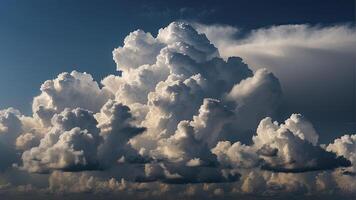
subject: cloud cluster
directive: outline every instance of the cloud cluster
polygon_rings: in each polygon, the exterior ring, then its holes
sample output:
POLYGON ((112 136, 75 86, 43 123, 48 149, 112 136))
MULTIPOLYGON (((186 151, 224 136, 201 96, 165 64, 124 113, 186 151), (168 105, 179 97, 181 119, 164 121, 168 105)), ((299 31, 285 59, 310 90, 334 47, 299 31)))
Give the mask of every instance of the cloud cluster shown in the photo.
POLYGON ((326 149, 331 152, 335 152, 337 155, 342 156, 350 160, 353 165, 352 167, 352 171, 355 172, 356 168, 356 135, 345 135, 341 137, 334 140, 334 142, 328 145, 326 149))
POLYGON ((95 82, 90 74, 74 71, 70 73, 66 72, 59 74, 57 78, 53 80, 48 80, 43 83, 41 87, 41 94, 34 98, 32 108, 35 117, 39 118, 43 125, 48 125, 54 113, 59 113, 67 108, 74 109, 78 107, 90 110, 97 113, 100 109, 106 102, 109 98, 111 94, 105 90, 101 90, 97 82, 95 82))
POLYGON ((235 27, 227 25, 207 25, 194 23, 194 27, 201 33, 205 33, 207 37, 218 49, 221 56, 226 59, 231 56, 238 55, 253 69, 266 68, 277 76, 280 82, 284 93, 282 109, 287 110, 284 112, 299 112, 304 114, 313 120, 323 124, 322 130, 323 134, 322 142, 328 142, 341 135, 345 129, 345 124, 339 122, 353 122, 352 127, 355 127, 355 115, 349 110, 355 110, 356 102, 353 95, 355 90, 354 86, 355 75, 354 70, 356 63, 354 57, 354 52, 356 52, 356 33, 354 25, 350 24, 336 24, 328 26, 304 24, 273 25, 268 27, 263 27, 252 30, 247 30, 239 27, 235 27), (334 95, 329 95, 331 90, 334 95))
MULTIPOLYGON (((224 194, 244 194, 258 191, 262 194, 279 191, 297 191, 324 190, 335 184, 342 190, 354 191, 341 183, 346 180, 350 181, 354 180, 356 159, 355 154, 355 137, 346 135, 327 145, 319 145, 319 135, 311 123, 300 114, 292 114, 284 123, 272 122, 272 117, 278 117, 277 111, 283 95, 280 83, 274 74, 263 68, 253 71, 238 57, 221 58, 218 50, 204 34, 200 33, 188 23, 174 22, 161 29, 156 37, 141 30, 134 31, 125 38, 124 45, 114 50, 113 54, 120 76, 110 75, 103 79, 100 86, 89 74, 75 71, 68 73, 62 73, 52 80, 45 81, 41 87, 41 94, 33 99, 33 116, 25 116, 13 108, 0 111, 0 140, 1 170, 9 169, 12 165, 23 173, 40 174, 49 178, 49 192, 120 192, 133 194, 139 191, 149 191, 150 195, 165 195, 170 191, 183 191, 182 194, 189 196, 206 193, 212 197, 224 194)), ((232 34, 237 30, 231 29, 228 34, 232 34)), ((28 179, 33 180, 32 174, 28 179)))
POLYGON ((52 120, 52 125, 49 130, 41 140, 39 145, 23 152, 22 156, 23 164, 23 168, 31 172, 38 172, 42 173, 47 172, 52 169, 75 170, 86 169, 90 169, 92 165, 97 165, 95 156, 96 152, 96 148, 99 142, 99 130, 96 126, 96 121, 91 112, 79 108, 72 110, 68 108, 59 114, 55 114, 52 120))
POLYGON ((342 157, 338 157, 333 153, 327 151, 316 145, 318 136, 310 123, 297 114, 293 114, 285 123, 280 125, 276 122, 272 122, 271 118, 266 118, 261 121, 257 129, 257 135, 253 137, 253 144, 249 146, 244 145, 239 142, 232 144, 229 141, 219 142, 212 152, 217 155, 218 160, 227 166, 248 168, 260 166, 262 169, 277 172, 303 172, 317 170, 333 169, 339 167, 347 167, 351 165, 350 161, 342 157))

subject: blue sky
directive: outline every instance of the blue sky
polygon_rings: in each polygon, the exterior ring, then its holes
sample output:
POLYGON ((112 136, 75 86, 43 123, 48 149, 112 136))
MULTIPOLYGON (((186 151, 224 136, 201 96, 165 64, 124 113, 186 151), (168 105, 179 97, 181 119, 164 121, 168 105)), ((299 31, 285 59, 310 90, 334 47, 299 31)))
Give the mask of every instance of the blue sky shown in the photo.
POLYGON ((279 0, 271 2, 251 0, 231 1, 216 1, 212 0, 204 1, 114 1, 110 0, 100 2, 89 0, 78 0, 74 1, 66 0, 1 0, 0 5, 0 90, 2 95, 0 99, 0 108, 11 106, 15 107, 26 113, 30 112, 30 104, 32 97, 38 94, 41 83, 46 80, 55 77, 59 72, 75 70, 84 71, 93 74, 96 80, 100 80, 108 74, 115 72, 115 65, 112 59, 112 50, 121 45, 125 36, 130 32, 139 28, 155 34, 159 28, 163 27, 172 21, 181 19, 190 20, 211 24, 218 23, 241 27, 247 31, 254 28, 282 24, 321 24, 325 25, 339 23, 352 22, 354 18, 354 8, 352 0, 335 1, 331 0, 320 0, 308 1, 304 0, 294 1, 279 0))

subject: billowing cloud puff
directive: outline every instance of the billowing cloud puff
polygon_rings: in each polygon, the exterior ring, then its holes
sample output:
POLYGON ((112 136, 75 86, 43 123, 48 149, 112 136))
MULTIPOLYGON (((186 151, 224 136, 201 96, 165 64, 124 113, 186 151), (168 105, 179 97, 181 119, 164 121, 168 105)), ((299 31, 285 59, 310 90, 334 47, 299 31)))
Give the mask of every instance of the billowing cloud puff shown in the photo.
POLYGON ((210 99, 205 99, 203 104, 199 110, 199 115, 193 117, 193 121, 182 121, 179 123, 175 134, 168 138, 160 141, 157 149, 152 153, 160 159, 164 159, 165 158, 171 161, 178 162, 186 162, 188 166, 194 163, 197 166, 210 163, 214 161, 214 157, 210 154, 209 149, 216 144, 219 138, 219 134, 224 124, 231 120, 233 113, 221 104, 218 100, 210 99))
POLYGON ((211 150, 213 154, 215 154, 220 164, 227 167, 240 168, 252 168, 258 166, 260 158, 258 156, 252 147, 242 144, 239 142, 237 142, 233 144, 232 145, 230 141, 221 141, 211 150))
POLYGON ((218 52, 216 48, 209 41, 204 34, 199 34, 194 28, 187 24, 178 22, 173 22, 167 27, 159 30, 158 39, 163 42, 169 46, 174 46, 173 49, 180 53, 184 55, 191 55, 193 59, 197 61, 197 62, 209 60, 215 57, 218 57, 218 52))
POLYGON ((329 151, 334 152, 338 155, 346 158, 351 161, 353 168, 353 172, 356 172, 356 135, 345 135, 341 137, 334 140, 334 142, 328 145, 326 149, 329 151))
POLYGON ((14 143, 16 139, 16 137, 20 134, 22 129, 21 125, 21 121, 19 119, 19 115, 20 115, 19 111, 15 110, 16 109, 8 108, 10 109, 2 110, 0 112, 0 155, 1 159, 0 170, 4 169, 12 164, 12 162, 16 161, 16 155, 14 149, 14 143))
POLYGON ((276 77, 265 69, 258 69, 252 77, 247 78, 243 80, 238 84, 235 85, 226 95, 226 100, 233 103, 235 105, 236 119, 233 124, 228 126, 225 134, 225 138, 232 141, 240 140, 241 141, 248 142, 260 120, 268 116, 274 116, 277 109, 281 102, 282 94, 280 83, 276 77))
POLYGON ((96 127, 96 121, 91 112, 83 109, 73 109, 75 110, 66 109, 61 113, 55 115, 52 119, 52 126, 50 130, 41 140, 39 145, 28 150, 22 154, 23 168, 31 172, 37 172, 44 173, 52 170, 61 169, 71 171, 96 168, 98 163, 97 164, 96 149, 100 142, 99 131, 96 127))
POLYGON ((217 50, 203 34, 198 34, 198 32, 186 23, 173 22, 167 27, 159 31, 157 38, 153 38, 150 34, 142 31, 136 31, 128 36, 125 40, 125 45, 115 50, 113 54, 119 70, 123 70, 122 76, 118 77, 113 76, 109 76, 102 81, 106 89, 116 94, 117 101, 127 104, 138 103, 147 103, 148 92, 154 92, 158 83, 162 81, 173 80, 178 80, 183 81, 193 76, 198 74, 209 81, 210 86, 218 86, 220 90, 216 90, 209 88, 209 92, 222 92, 230 88, 232 84, 238 83, 241 79, 251 75, 251 71, 238 59, 229 59, 227 63, 218 57, 217 50), (134 60, 139 63, 127 70, 124 66, 128 65, 121 62, 126 59, 137 56, 138 55, 146 55, 134 60), (157 47, 160 51, 154 54, 151 54, 157 47), (145 46, 151 44, 150 48, 141 48, 141 46, 145 46), (169 75, 175 76, 168 78, 169 75))
POLYGON ((253 77, 246 78, 246 79, 235 85, 227 95, 228 100, 236 102, 239 112, 247 112, 246 110, 253 112, 252 109, 254 109, 260 113, 262 109, 264 114, 271 114, 277 108, 278 102, 281 97, 281 89, 277 78, 273 74, 269 72, 265 69, 257 70, 253 77))
POLYGON ((166 79, 170 71, 174 70, 174 66, 182 62, 202 62, 210 60, 218 55, 217 50, 206 38, 204 34, 199 34, 190 26, 186 24, 174 22, 166 28, 160 30, 156 39, 149 33, 139 30, 135 31, 125 38, 125 42, 124 46, 118 48, 113 51, 114 59, 117 64, 117 69, 123 71, 121 77, 110 76, 102 81, 106 88, 117 95, 118 101, 131 104, 136 102, 141 103, 147 102, 147 94, 155 89, 157 83, 166 79), (181 59, 183 55, 188 55, 191 60, 187 59, 181 59))
POLYGON ((21 135, 16 139, 16 148, 22 150, 26 150, 38 145, 39 143, 39 137, 32 133, 25 133, 21 135))
POLYGON ((317 177, 317 182, 318 190, 323 191, 341 191, 344 193, 349 193, 355 195, 356 187, 356 145, 356 135, 354 134, 352 135, 345 135, 341 137, 336 139, 330 144, 326 148, 326 150, 336 153, 338 156, 342 156, 346 158, 350 161, 352 165, 348 168, 340 169, 331 173, 326 172, 320 173, 317 177))
POLYGON ((183 120, 177 125, 177 129, 174 134, 167 138, 158 139, 157 147, 148 153, 154 160, 165 163, 166 165, 160 164, 150 165, 150 169, 155 169, 155 173, 146 174, 148 180, 161 180, 165 182, 175 183, 204 182, 226 182, 238 180, 239 175, 235 172, 223 172, 218 168, 210 168, 216 164, 216 159, 209 149, 216 144, 219 139, 219 134, 222 129, 223 125, 232 120, 234 113, 231 111, 219 101, 214 99, 204 99, 203 105, 200 107, 198 115, 194 116, 192 121, 183 120))
POLYGON ((117 65, 117 69, 125 72, 139 67, 142 65, 146 64, 150 65, 155 63, 157 56, 164 45, 157 39, 153 37, 150 33, 146 33, 142 30, 138 30, 131 33, 125 38, 124 42, 124 46, 118 48, 113 51, 113 57, 117 65))
POLYGON ((104 141, 99 147, 98 153, 100 158, 104 165, 110 165, 118 161, 123 156, 125 156, 125 147, 127 149, 126 145, 129 139, 145 131, 145 128, 141 127, 136 127, 134 124, 134 118, 130 112, 130 108, 119 103, 109 100, 103 107, 100 113, 96 114, 95 118, 99 121, 98 127, 101 131, 100 134, 104 141))
POLYGON ((41 87, 41 94, 34 98, 33 105, 33 111, 42 121, 46 125, 48 124, 54 113, 58 113, 62 111, 66 108, 70 108, 73 109, 79 107, 90 110, 94 112, 98 112, 103 104, 107 101, 110 96, 110 93, 100 89, 98 84, 95 82, 90 74, 74 71, 68 74, 67 72, 59 74, 57 78, 53 80, 48 80, 43 83, 41 87))
POLYGON ((270 118, 263 119, 257 129, 257 135, 253 138, 254 144, 259 149, 264 148, 277 150, 276 156, 268 154, 261 154, 266 162, 263 168, 276 171, 295 172, 300 172, 312 170, 331 169, 341 166, 346 167, 350 165, 350 161, 349 161, 343 157, 338 157, 333 153, 328 152, 313 143, 317 137, 314 130, 308 121, 302 120, 300 115, 293 114, 290 119, 286 120, 285 124, 278 126, 278 123, 272 123, 270 118))
POLYGON ((105 167, 116 161, 124 154, 123 150, 126 144, 129 139, 145 130, 144 128, 137 128, 129 123, 133 120, 127 106, 109 101, 95 117, 92 112, 79 108, 72 110, 66 109, 59 114, 55 114, 51 121, 52 125, 49 131, 41 140, 40 144, 23 153, 22 157, 24 165, 23 168, 31 172, 40 172, 42 173, 54 170, 75 171, 99 169, 105 167))
POLYGON ((20 119, 19 119, 21 114, 20 113, 19 111, 12 108, 7 108, 9 109, 1 110, 0 113, 0 135, 2 139, 1 141, 5 141, 5 140, 9 141, 10 140, 14 141, 19 134, 21 133, 22 127, 20 119))
POLYGON ((281 125, 276 122, 272 122, 271 118, 266 118, 261 121, 257 129, 257 134, 253 138, 253 145, 249 146, 244 145, 239 142, 232 144, 228 141, 224 142, 219 142, 212 152, 217 155, 219 161, 224 165, 242 168, 246 166, 250 168, 259 166, 263 169, 278 172, 303 172, 316 170, 331 169, 339 167, 347 167, 351 165, 350 161, 343 157, 339 157, 335 154, 327 151, 316 145, 318 136, 310 123, 299 114, 294 114, 281 125))
POLYGON ((11 166, 12 163, 18 162, 18 158, 17 149, 25 150, 39 143, 39 140, 41 136, 41 132, 43 131, 42 127, 38 125, 37 121, 31 117, 27 117, 23 115, 17 109, 9 108, 4 110, 0 110, 0 150, 1 148, 0 154, 2 162, 1 161, 0 168, 1 170, 11 166))

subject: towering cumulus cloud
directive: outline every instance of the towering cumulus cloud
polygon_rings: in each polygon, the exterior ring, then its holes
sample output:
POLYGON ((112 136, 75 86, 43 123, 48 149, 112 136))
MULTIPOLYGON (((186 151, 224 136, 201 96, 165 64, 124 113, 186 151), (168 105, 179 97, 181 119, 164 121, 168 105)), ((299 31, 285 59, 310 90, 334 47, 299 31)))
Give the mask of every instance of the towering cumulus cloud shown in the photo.
POLYGON ((94 81, 91 75, 75 71, 60 73, 57 78, 43 82, 40 95, 33 99, 33 116, 24 116, 17 110, 10 108, 0 111, 0 170, 28 174, 21 181, 3 177, 10 184, 21 182, 29 185, 15 188, 44 189, 42 181, 34 181, 36 174, 49 178, 47 192, 81 192, 112 193, 146 197, 170 195, 177 192, 183 197, 198 195, 217 196, 225 194, 236 195, 258 191, 263 195, 279 192, 303 191, 307 193, 315 191, 326 191, 333 186, 338 191, 355 192, 354 185, 346 185, 344 181, 355 182, 355 135, 346 135, 327 145, 318 144, 319 136, 313 125, 300 114, 293 114, 282 123, 272 122, 273 118, 280 118, 277 111, 281 102, 282 92, 280 82, 274 74, 263 68, 253 71, 238 57, 221 58, 218 49, 201 33, 188 24, 174 21, 165 28, 160 29, 156 37, 141 30, 134 31, 125 38, 123 46, 114 49, 113 56, 121 75, 109 75, 101 81, 101 85, 94 81))

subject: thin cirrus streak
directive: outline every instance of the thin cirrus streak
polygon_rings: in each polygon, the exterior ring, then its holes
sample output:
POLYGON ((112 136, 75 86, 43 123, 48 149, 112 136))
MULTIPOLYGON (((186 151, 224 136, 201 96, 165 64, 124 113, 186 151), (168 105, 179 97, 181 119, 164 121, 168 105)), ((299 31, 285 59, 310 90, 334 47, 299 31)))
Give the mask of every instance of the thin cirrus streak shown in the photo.
POLYGON ((141 30, 133 31, 125 38, 124 45, 113 50, 113 57, 121 76, 109 75, 101 81, 101 85, 94 81, 90 74, 78 72, 62 73, 55 79, 46 81, 41 87, 41 94, 33 99, 33 116, 24 116, 18 110, 11 108, 0 111, 0 137, 1 173, 0 192, 41 192, 45 194, 70 193, 86 194, 90 192, 102 195, 118 195, 129 198, 174 197, 191 198, 204 196, 214 198, 225 195, 236 197, 253 193, 262 195, 316 194, 328 194, 331 190, 337 194, 350 195, 355 193, 356 135, 345 135, 326 145, 319 145, 320 137, 312 124, 302 114, 293 114, 282 123, 274 122, 284 91, 279 80, 274 74, 263 68, 253 71, 238 57, 229 57, 213 45, 206 36, 187 23, 174 22, 159 30, 157 38, 141 30))

